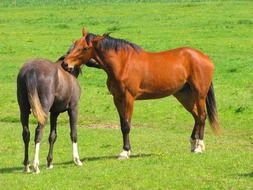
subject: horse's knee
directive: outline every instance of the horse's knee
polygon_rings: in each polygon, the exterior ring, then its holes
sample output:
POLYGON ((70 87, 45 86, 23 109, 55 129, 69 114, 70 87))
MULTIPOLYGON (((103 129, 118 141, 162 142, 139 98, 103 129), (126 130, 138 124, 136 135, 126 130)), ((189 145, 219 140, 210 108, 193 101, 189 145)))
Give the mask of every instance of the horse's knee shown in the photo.
POLYGON ((123 134, 129 134, 130 130, 130 122, 127 120, 123 121, 123 122, 121 126, 121 130, 123 134))
POLYGON ((27 143, 30 141, 30 132, 28 128, 26 127, 24 127, 23 130, 22 134, 23 140, 26 144, 27 143))
POLYGON ((125 126, 121 127, 121 130, 123 134, 129 134, 130 130, 130 127, 128 126, 125 126))

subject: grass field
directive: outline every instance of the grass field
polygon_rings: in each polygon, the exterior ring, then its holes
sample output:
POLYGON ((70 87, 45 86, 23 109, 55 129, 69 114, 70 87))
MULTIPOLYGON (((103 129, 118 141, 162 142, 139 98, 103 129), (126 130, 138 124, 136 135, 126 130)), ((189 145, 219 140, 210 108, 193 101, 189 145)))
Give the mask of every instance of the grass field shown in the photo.
MULTIPOLYGON (((249 1, 113 1, 41 1, 37 0, 29 1, 22 0, 18 1, 2 0, 0 4, 0 142, 0 189, 145 189, 253 189, 253 64, 252 60, 253 44, 253 2, 249 1), (156 100, 142 101, 137 101, 135 105, 131 138, 133 157, 128 160, 121 161, 116 159, 116 155, 121 151, 122 145, 121 131, 118 127, 118 115, 106 86, 106 76, 103 71, 90 68, 83 68, 83 74, 79 79, 82 90, 78 127, 79 145, 79 152, 84 165, 80 167, 75 167, 71 160, 71 144, 69 136, 68 119, 65 113, 59 118, 58 137, 55 147, 54 156, 54 170, 46 170, 46 159, 48 148, 47 137, 49 133, 49 126, 47 125, 41 147, 40 157, 41 171, 39 175, 23 175, 22 170, 23 153, 22 130, 19 120, 19 111, 16 99, 16 77, 20 67, 28 59, 38 57, 55 60, 66 52, 73 40, 81 37, 81 29, 84 24, 89 31, 98 34, 112 32, 111 36, 126 39, 139 45, 148 51, 158 51, 183 46, 188 46, 196 48, 208 54, 212 59, 215 65, 214 85, 220 121, 223 132, 222 136, 214 137, 207 123, 205 136, 206 152, 200 155, 191 154, 188 140, 193 126, 193 119, 173 97, 156 100)), ((31 126, 32 136, 30 150, 30 156, 32 159, 35 121, 31 116, 31 126)))

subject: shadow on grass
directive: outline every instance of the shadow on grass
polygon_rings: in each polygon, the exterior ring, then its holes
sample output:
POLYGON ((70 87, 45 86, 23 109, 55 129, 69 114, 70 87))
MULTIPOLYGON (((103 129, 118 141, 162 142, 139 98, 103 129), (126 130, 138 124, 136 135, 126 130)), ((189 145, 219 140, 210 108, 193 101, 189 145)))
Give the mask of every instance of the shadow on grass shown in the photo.
POLYGON ((240 176, 245 177, 253 177, 253 172, 248 173, 240 174, 240 176))
MULTIPOLYGON (((85 157, 80 160, 83 161, 94 161, 103 160, 107 159, 105 160, 112 159, 118 159, 118 156, 100 156, 98 157, 85 157)), ((136 155, 131 155, 130 159, 131 157, 131 159, 138 158, 142 158, 147 157, 154 156, 154 154, 134 154, 136 155)))
MULTIPOLYGON (((79 159, 83 162, 97 161, 102 160, 108 160, 113 159, 117 160, 118 158, 119 157, 114 155, 112 156, 105 156, 89 157, 85 157, 81 159, 79 159)), ((155 156, 155 154, 137 154, 135 155, 131 155, 130 159, 143 158, 153 156, 155 156)), ((73 164, 73 163, 72 159, 71 161, 69 161, 58 163, 54 163, 54 165, 64 165, 73 164)))
POLYGON ((6 173, 23 173, 23 167, 8 167, 4 168, 0 168, 0 175, 6 173))
MULTIPOLYGON (((88 162, 93 161, 106 160, 113 159, 117 160, 118 158, 118 156, 98 156, 96 157, 85 157, 80 160, 83 162, 88 162)), ((12 167, 0 168, 0 176, 1 174, 14 173, 23 173, 23 166, 19 166, 21 167, 12 167)), ((155 154, 138 154, 134 155, 131 155, 131 158, 129 159, 143 158, 153 156, 155 156, 155 154)), ((74 162, 72 160, 70 161, 63 162, 57 163, 53 163, 53 165, 68 165, 73 164, 74 166, 74 162)), ((40 167, 41 168, 45 167, 47 165, 41 164, 40 167)), ((30 170, 32 167, 31 165, 30 170)))

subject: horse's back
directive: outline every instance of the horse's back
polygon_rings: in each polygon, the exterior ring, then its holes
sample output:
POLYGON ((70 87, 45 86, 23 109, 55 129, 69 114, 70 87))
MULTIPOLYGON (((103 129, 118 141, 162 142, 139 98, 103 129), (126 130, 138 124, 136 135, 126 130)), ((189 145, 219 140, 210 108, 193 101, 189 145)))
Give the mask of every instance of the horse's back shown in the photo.
POLYGON ((194 73, 198 74, 203 73, 201 74, 208 75, 206 74, 212 75, 213 70, 214 66, 210 58, 206 55, 200 51, 196 49, 188 47, 182 47, 174 49, 156 53, 153 53, 149 55, 150 62, 153 62, 153 67, 160 67, 163 72, 167 70, 170 71, 170 74, 173 75, 180 73, 180 68, 182 73, 184 72, 185 73, 185 77, 189 77, 190 75, 194 73))
POLYGON ((48 76, 52 75, 56 73, 57 69, 53 63, 53 62, 50 61, 45 59, 34 59, 26 62, 21 68, 19 72, 19 77, 23 77, 27 75, 32 72, 35 72, 37 76, 43 76, 41 75, 48 76))

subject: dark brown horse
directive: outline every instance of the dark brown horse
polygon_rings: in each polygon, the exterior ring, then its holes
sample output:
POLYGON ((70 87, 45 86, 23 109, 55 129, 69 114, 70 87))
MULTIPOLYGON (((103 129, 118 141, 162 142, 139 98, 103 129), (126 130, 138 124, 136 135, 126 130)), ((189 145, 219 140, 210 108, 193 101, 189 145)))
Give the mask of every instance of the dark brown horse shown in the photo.
MULTIPOLYGON (((47 160, 47 164, 48 168, 52 168, 53 152, 53 146, 56 140, 57 135, 56 124, 58 115, 62 112, 67 111, 69 116, 70 128, 71 132, 70 136, 72 141, 73 151, 73 160, 76 165, 83 165, 79 158, 77 147, 77 133, 76 126, 78 110, 78 103, 80 95, 80 89, 78 81, 76 79, 80 72, 80 67, 71 70, 71 73, 64 70, 61 65, 65 56, 62 56, 56 63, 52 63, 51 61, 43 59, 35 59, 30 61, 23 65, 19 72, 17 79, 17 97, 20 109, 20 118, 23 128, 23 139, 25 148, 24 161, 24 172, 30 172, 29 165, 28 151, 30 138, 29 123, 30 108, 38 121, 38 125, 35 132, 35 151, 33 165, 33 169, 35 173, 39 173, 39 148, 43 133, 44 128, 48 117, 48 113, 50 112, 50 126, 51 128, 49 138, 50 145, 47 160)), ((88 65, 92 67, 96 67, 95 62, 89 62, 88 65)))
POLYGON ((214 93, 212 83, 214 65, 208 57, 199 51, 191 48, 179 48, 156 53, 147 52, 138 46, 125 40, 113 38, 107 35, 100 36, 89 33, 83 28, 83 37, 75 42, 74 49, 65 57, 63 66, 69 69, 79 67, 93 57, 107 74, 108 77, 107 84, 109 90, 112 94, 114 99, 114 103, 117 108, 120 117, 121 129, 123 136, 123 150, 118 157, 123 158, 128 158, 130 154, 130 148, 129 135, 133 110, 134 100, 152 99, 165 97, 173 94, 177 99, 193 116, 195 123, 190 139, 192 152, 201 152, 205 149, 203 140, 204 136, 204 128, 207 114, 213 131, 218 133, 219 129, 214 93))

